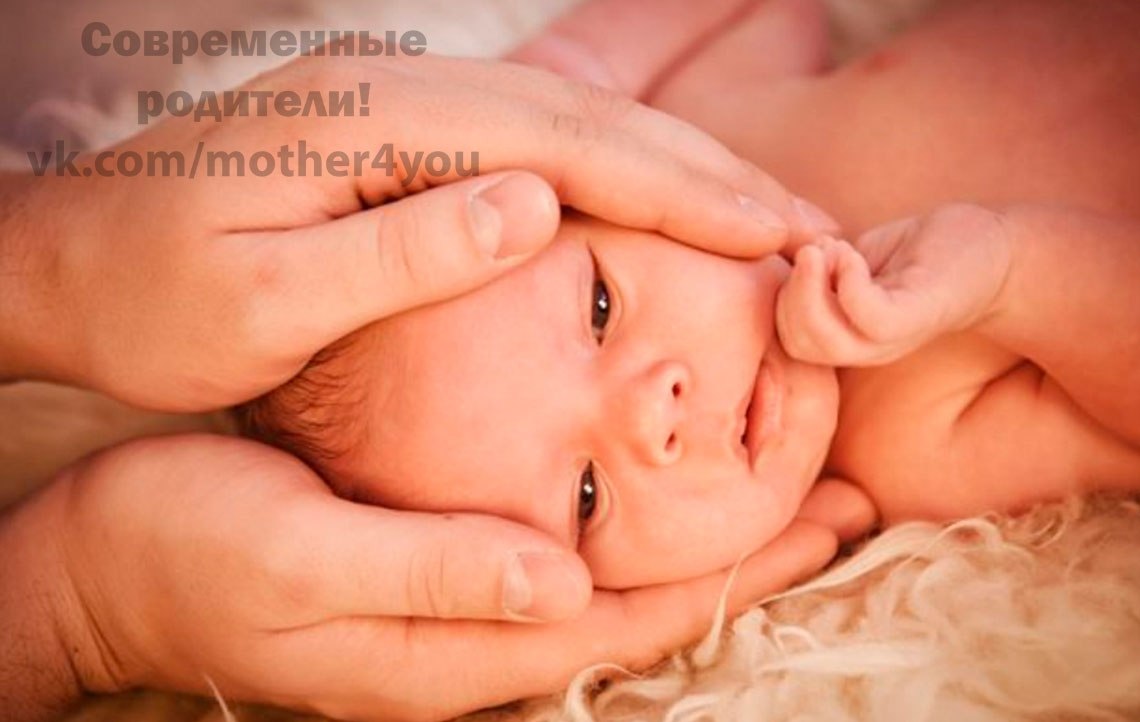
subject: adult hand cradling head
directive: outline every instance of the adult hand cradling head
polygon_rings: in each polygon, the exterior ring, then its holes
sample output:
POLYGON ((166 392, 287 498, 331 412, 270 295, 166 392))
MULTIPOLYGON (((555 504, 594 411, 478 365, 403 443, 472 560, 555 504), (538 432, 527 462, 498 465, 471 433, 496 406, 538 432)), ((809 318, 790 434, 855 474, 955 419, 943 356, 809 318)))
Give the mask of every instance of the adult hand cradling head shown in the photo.
POLYGON ((23 263, 19 285, 5 284, 4 324, 10 348, 0 372, 7 376, 38 377, 86 386, 137 405, 180 412, 216 408, 249 399, 290 378, 320 347, 373 320, 466 291, 522 261, 554 237, 561 203, 620 225, 651 230, 716 252, 753 257, 780 250, 792 234, 813 234, 822 224, 775 181, 692 127, 610 91, 564 80, 541 70, 498 62, 423 56, 410 58, 306 57, 251 81, 249 89, 288 88, 300 92, 353 86, 366 76, 378 90, 384 107, 366 117, 227 117, 220 125, 177 117, 125 142, 120 149, 165 149, 192 158, 200 140, 208 149, 252 153, 302 140, 320 154, 392 143, 397 153, 439 148, 478 150, 481 176, 462 180, 455 172, 406 180, 365 163, 359 176, 256 177, 8 178, 12 193, 24 192, 13 222, 29 229, 17 249, 23 263))
MULTIPOLYGON (((323 57, 304 58, 253 80, 248 89, 328 90, 370 81, 378 103, 368 117, 229 117, 219 124, 169 119, 113 150, 258 152, 303 140, 320 155, 392 143, 395 151, 478 150, 480 175, 401 178, 367 167, 357 176, 3 178, 0 247, 0 379, 48 379, 92 389, 139 406, 178 412, 214 409, 248 400, 290 379, 326 344, 383 317, 462 294, 521 264, 554 238, 563 204, 621 226, 654 231, 689 245, 734 256, 760 256, 834 226, 829 219, 705 134, 622 95, 520 65, 476 59, 323 57)), ((608 660, 640 666, 705 630, 725 574, 652 588, 594 594, 583 561, 559 541, 530 527, 484 516, 411 514, 353 504, 333 496, 313 472, 289 456, 248 441, 196 436, 134 442, 82 462, 0 519, 0 541, 10 562, 0 597, 0 639, 24 656, 0 669, 6 709, 21 719, 41 716, 79 693, 152 685, 205 692, 208 676, 227 697, 278 703, 354 718, 437 718, 557 688, 587 664, 608 660), (424 618, 567 620, 554 626, 424 618)), ((589 79, 589 66, 622 69, 617 87, 638 96, 697 38, 715 31, 747 2, 668 3, 657 14, 670 19, 642 51, 576 34, 583 46, 567 55, 566 29, 586 18, 600 38, 634 34, 640 22, 624 0, 583 4, 552 36, 532 42, 521 55, 589 79)), ((866 520, 850 516, 849 491, 825 483, 786 532, 742 566, 731 606, 782 588, 828 562, 838 539, 866 520)))

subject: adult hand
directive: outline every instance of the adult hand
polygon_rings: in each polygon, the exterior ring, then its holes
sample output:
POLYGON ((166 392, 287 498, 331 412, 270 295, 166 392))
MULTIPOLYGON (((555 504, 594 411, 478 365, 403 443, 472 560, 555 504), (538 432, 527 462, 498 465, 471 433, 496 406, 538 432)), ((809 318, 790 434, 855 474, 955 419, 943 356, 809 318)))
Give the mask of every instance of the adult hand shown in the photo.
POLYGON ((0 191, 6 210, 0 237, 0 348, 0 377, 40 377, 92 388, 137 405, 170 410, 201 410, 240 402, 276 386, 297 372, 318 348, 379 317, 461 293, 517 264, 553 237, 561 202, 622 225, 655 230, 683 241, 730 254, 756 255, 779 249, 792 234, 807 235, 814 229, 780 185, 692 127, 606 90, 567 81, 537 69, 499 62, 435 57, 319 57, 304 57, 252 81, 247 91, 330 92, 370 81, 375 103, 366 117, 226 117, 220 124, 187 116, 166 121, 113 149, 116 153, 162 151, 204 157, 198 177, 101 177, 91 155, 76 163, 92 177, 9 177, 0 191), (358 174, 285 177, 280 166, 268 177, 211 175, 211 153, 241 153, 247 163, 258 151, 298 150, 299 139, 323 160, 336 151, 372 153, 390 142, 396 169, 363 163, 358 174), (439 176, 409 169, 399 154, 434 151, 479 153, 479 177, 462 179, 456 163, 439 176))
MULTIPOLYGON (((584 666, 605 661, 641 668, 707 630, 725 580, 723 573, 688 582, 617 593, 597 591, 590 600, 587 572, 576 557, 533 530, 470 514, 443 516, 396 513, 339 499, 307 467, 282 452, 242 439, 199 435, 131 441, 80 463, 0 521, 7 565, 0 617, 7 625, 50 630, 30 644, 13 645, 0 684, 8 710, 17 710, 21 688, 10 676, 34 670, 49 681, 71 680, 71 691, 110 692, 141 685, 208 693, 211 681, 224 697, 308 709, 345 719, 437 719, 516 698, 556 691, 584 666), (524 613, 563 618, 587 609, 574 620, 545 625, 432 619, 458 616, 508 620, 513 598, 524 613), (529 597, 510 570, 520 551, 533 552, 526 569, 542 574, 541 596, 529 597)), ((780 538, 744 562, 730 596, 729 612, 812 573, 833 557, 838 537, 862 532, 871 519, 849 492, 829 484, 818 487, 826 497, 805 506, 812 520, 795 522, 780 538)))

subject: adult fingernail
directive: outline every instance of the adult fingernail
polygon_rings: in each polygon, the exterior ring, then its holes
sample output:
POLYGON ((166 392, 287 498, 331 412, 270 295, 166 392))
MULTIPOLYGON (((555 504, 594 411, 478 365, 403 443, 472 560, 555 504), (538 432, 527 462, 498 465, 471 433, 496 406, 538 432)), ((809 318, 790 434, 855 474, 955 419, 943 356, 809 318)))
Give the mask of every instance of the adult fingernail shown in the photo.
POLYGON ((752 198, 739 194, 738 200, 741 207, 754 221, 770 229, 783 232, 788 231, 788 225, 785 220, 774 211, 752 198))
POLYGON ((588 590, 589 582, 583 582, 580 563, 563 553, 551 552, 525 552, 517 555, 508 562, 503 581, 503 607, 508 617, 520 621, 553 621, 566 618, 579 611, 584 606, 581 599, 583 586, 588 590))
POLYGON ((540 178, 527 173, 513 173, 480 188, 469 198, 469 218, 476 243, 487 255, 500 260, 532 253, 549 241, 557 225, 559 210, 557 198, 540 178))
POLYGON ((502 235, 502 218, 497 208, 482 197, 481 193, 475 193, 469 200, 468 215, 476 243, 485 254, 491 256, 497 256, 500 247, 502 235))
POLYGON ((838 222, 819 207, 800 197, 794 197, 793 204, 797 213, 806 228, 819 233, 837 233, 840 229, 838 222))

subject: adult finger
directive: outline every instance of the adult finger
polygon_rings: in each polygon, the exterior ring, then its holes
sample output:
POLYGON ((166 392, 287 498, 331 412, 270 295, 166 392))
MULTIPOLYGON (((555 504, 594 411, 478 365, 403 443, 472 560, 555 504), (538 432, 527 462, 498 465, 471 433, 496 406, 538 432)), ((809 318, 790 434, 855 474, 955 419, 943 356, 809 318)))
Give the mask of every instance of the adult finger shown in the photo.
POLYGON ((309 624, 343 616, 376 616, 487 619, 520 621, 561 620, 580 614, 590 600, 592 583, 584 561, 553 539, 521 524, 475 514, 436 514, 396 511, 346 501, 317 488, 282 505, 275 527, 265 538, 270 576, 282 586, 284 598, 298 600, 309 611, 319 611, 320 617, 307 620, 309 624))
MULTIPOLYGON (((517 692, 531 694, 567 683, 570 674, 592 664, 609 662, 633 669, 643 669, 708 632, 729 577, 726 571, 691 581, 619 592, 595 592, 595 599, 584 616, 547 628, 526 627, 514 631, 518 646, 504 648, 504 653, 522 656, 531 650, 550 646, 552 640, 559 639, 561 654, 533 660, 525 675, 519 675, 517 692)), ((732 616, 764 597, 783 590, 817 572, 833 558, 838 546, 833 532, 803 521, 795 521, 776 539, 744 561, 737 572, 726 600, 726 613, 732 616)))
MULTIPOLYGON (((610 193, 614 170, 639 172, 637 167, 621 168, 643 146, 648 146, 656 163, 678 162, 688 171, 690 191, 702 192, 698 184, 709 178, 723 181, 751 202, 744 208, 764 226, 761 237, 741 242, 730 226, 726 235, 720 224, 710 226, 706 219, 703 233, 690 237, 687 230, 677 234, 662 227, 648 227, 707 250, 734 255, 752 256, 780 248, 772 243, 802 242, 821 233, 836 233, 839 225, 821 208, 788 192, 781 183, 750 163, 745 162, 707 132, 666 112, 628 101, 618 94, 575 84, 553 86, 546 75, 530 68, 503 66, 473 68, 468 80, 490 93, 503 86, 503 73, 510 73, 510 90, 519 101, 534 102, 537 98, 555 111, 550 125, 561 132, 571 131, 573 145, 586 144, 589 150, 604 150, 587 165, 584 157, 577 153, 567 158, 562 173, 575 170, 593 171, 590 188, 603 191, 598 198, 623 201, 619 209, 629 211, 629 199, 645 194, 646 188, 629 186, 617 194, 610 193)), ((658 172, 641 177, 641 184, 669 182, 672 176, 658 172)), ((578 184, 552 180, 559 190, 573 191, 578 184)), ((564 201, 594 215, 603 215, 565 197, 564 201)), ((724 221, 735 222, 737 218, 730 214, 724 221)), ((683 199, 674 197, 674 206, 683 199)))
MULTIPOLYGON (((504 63, 468 61, 462 65, 424 56, 402 66, 416 77, 415 85, 393 88, 393 102, 399 101, 401 116, 415 119, 387 132, 397 148, 454 148, 478 150, 481 173, 522 167, 543 177, 555 190, 561 202, 616 224, 657 232, 707 250, 735 256, 754 257, 780 249, 793 235, 809 235, 820 230, 818 218, 813 218, 779 182, 739 158, 707 134, 683 122, 604 89, 558 79, 538 69, 504 63), (438 89, 427 81, 449 77, 450 86, 438 89), (450 98, 441 105, 440 95, 450 98)), ((398 191, 391 175, 383 168, 365 167, 354 181, 356 195, 380 202, 398 191)), ((377 130, 370 118, 356 119, 328 142, 367 147, 374 143, 377 130)), ((460 180, 458 162, 430 178, 417 176, 408 189, 460 180)))
MULTIPOLYGON (((409 629, 394 630, 390 620, 372 619, 341 620, 292 632, 280 654, 323 660, 322 681, 324 693, 343 701, 334 707, 342 716, 367 718, 379 708, 395 718, 443 719, 469 710, 474 700, 481 707, 560 690, 584 667, 608 662, 632 669, 645 668, 708 632, 729 575, 725 571, 693 581, 620 592, 598 592, 586 613, 575 620, 549 625, 506 625, 477 622, 419 620, 409 629), (377 677, 406 693, 415 704, 375 698, 377 677), (401 665, 393 671, 393 645, 399 645, 401 665), (329 660, 329 638, 336 638, 338 656, 329 660)), ((837 546, 832 531, 797 520, 780 537, 741 564, 728 598, 727 614, 734 614, 758 599, 784 589, 821 569, 834 556, 837 546)))
POLYGON ((463 293, 517 265, 554 238, 561 210, 552 190, 540 177, 524 172, 503 172, 442 186, 380 207, 319 225, 286 231, 242 234, 238 237, 249 245, 247 273, 256 292, 246 295, 257 306, 258 328, 281 337, 264 339, 270 346, 298 333, 329 342, 375 319, 463 293))
POLYGON ((538 35, 509 54, 506 59, 547 68, 565 77, 601 86, 640 99, 649 93, 663 74, 691 55, 710 37, 755 4, 757 0, 708 0, 698 3, 685 0, 587 0, 556 20, 538 35))
POLYGON ((833 530, 841 543, 851 542, 861 537, 873 528, 878 518, 878 512, 868 494, 850 482, 836 478, 823 478, 814 485, 797 513, 797 518, 817 524, 833 530))

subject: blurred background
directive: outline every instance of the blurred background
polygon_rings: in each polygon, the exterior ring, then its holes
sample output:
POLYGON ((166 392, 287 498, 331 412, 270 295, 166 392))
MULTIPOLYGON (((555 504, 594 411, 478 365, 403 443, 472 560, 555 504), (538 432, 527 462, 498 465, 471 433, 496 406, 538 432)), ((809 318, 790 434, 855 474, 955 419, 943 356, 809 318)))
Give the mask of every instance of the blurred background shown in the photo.
MULTIPOLYGON (((0 166, 28 170, 24 151, 50 149, 58 139, 77 149, 104 146, 137 132, 137 91, 183 89, 191 93, 229 88, 286 59, 275 57, 190 57, 181 65, 173 65, 169 57, 86 55, 81 44, 82 29, 93 20, 105 23, 112 31, 179 30, 194 31, 252 29, 273 30, 419 30, 425 33, 429 52, 453 55, 488 56, 502 54, 579 0, 242 0, 181 3, 146 0, 6 0, 0 4, 0 148, 0 166)), ((829 0, 837 55, 843 57, 891 32, 930 4, 929 0, 829 0)), ((652 13, 655 0, 644 0, 646 13, 652 13)))

